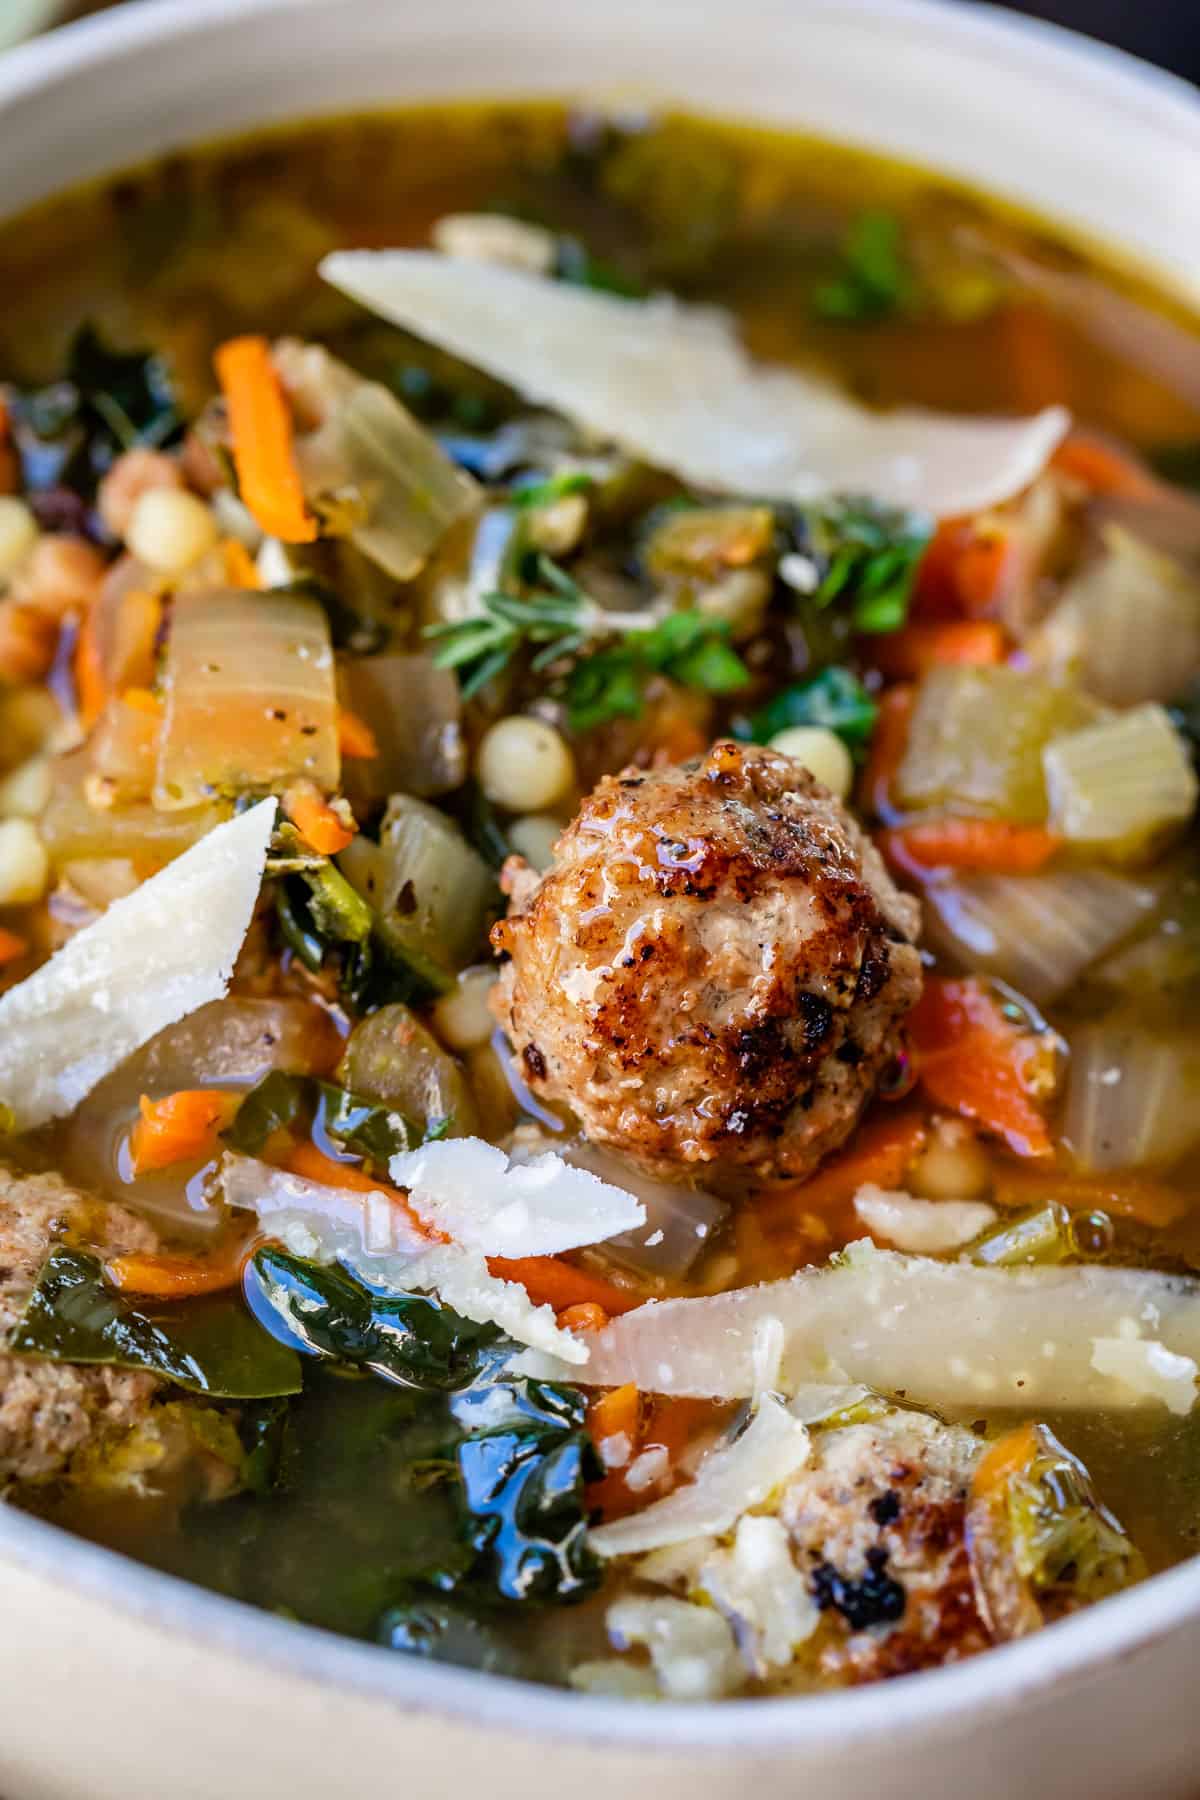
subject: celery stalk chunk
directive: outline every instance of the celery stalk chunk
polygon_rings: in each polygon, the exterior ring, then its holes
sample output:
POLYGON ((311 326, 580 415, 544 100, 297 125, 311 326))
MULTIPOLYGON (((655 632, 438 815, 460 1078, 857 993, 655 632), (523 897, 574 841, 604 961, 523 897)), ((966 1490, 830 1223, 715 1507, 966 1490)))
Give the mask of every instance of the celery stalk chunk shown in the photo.
POLYGON ((1120 861, 1141 861, 1161 846, 1163 839, 1186 823, 1195 810, 1200 786, 1185 746, 1161 704, 1149 703, 1057 739, 1043 750, 1043 763, 1052 825, 1071 845, 1120 861))
POLYGON ((1047 803, 1041 753, 1053 737, 1084 725, 1095 715, 1095 707, 1077 691, 1014 668, 943 666, 930 671, 921 684, 912 721, 907 750, 897 774, 896 791, 900 805, 916 810, 945 810, 1001 818, 1022 824, 1040 824, 1046 819, 1047 803))

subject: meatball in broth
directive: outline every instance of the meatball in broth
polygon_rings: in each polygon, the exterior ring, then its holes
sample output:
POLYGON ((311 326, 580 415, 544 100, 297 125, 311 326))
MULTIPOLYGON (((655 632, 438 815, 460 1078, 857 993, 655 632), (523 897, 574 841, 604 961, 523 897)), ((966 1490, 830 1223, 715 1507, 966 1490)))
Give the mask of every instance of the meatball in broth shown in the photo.
POLYGON ((766 749, 722 740, 704 758, 649 772, 633 769, 601 781, 557 843, 553 867, 540 879, 518 858, 505 867, 510 913, 492 932, 493 945, 506 960, 495 1001, 532 1090, 544 1100, 568 1104, 588 1137, 665 1179, 693 1176, 729 1195, 765 1182, 803 1178, 846 1139, 899 1047, 902 1020, 921 994, 918 903, 895 888, 877 853, 843 805, 794 760, 766 749))

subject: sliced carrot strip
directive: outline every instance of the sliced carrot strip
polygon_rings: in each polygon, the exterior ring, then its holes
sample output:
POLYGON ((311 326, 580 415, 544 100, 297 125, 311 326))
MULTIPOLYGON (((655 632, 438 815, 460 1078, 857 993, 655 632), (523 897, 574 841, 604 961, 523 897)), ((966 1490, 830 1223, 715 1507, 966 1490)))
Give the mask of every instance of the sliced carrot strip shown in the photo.
POLYGON ((259 590, 262 586, 262 581, 254 560, 244 544, 234 538, 227 538, 222 541, 221 550, 226 580, 229 586, 240 589, 259 590))
POLYGON ((1047 1158, 1052 1148, 1048 1125, 1034 1097, 1053 1053, 1045 1038, 1008 1019, 996 998, 976 979, 927 978, 923 996, 908 1017, 909 1036, 916 1052, 919 1079, 932 1101, 973 1120, 1005 1140, 1015 1154, 1047 1158))
POLYGON ((355 835, 311 781, 295 783, 283 796, 284 811, 314 850, 323 855, 334 855, 346 847, 355 835))
POLYGON ((308 511, 294 455, 292 422, 287 400, 272 361, 266 338, 246 335, 226 342, 215 351, 214 366, 227 404, 234 459, 241 498, 263 531, 286 542, 312 542, 318 535, 317 524, 308 511))
POLYGON ((563 1329, 569 1331, 601 1331, 609 1322, 608 1314, 603 1307, 592 1301, 572 1304, 557 1315, 557 1324, 563 1329))
POLYGON ((938 868, 997 873, 1026 874, 1039 872, 1061 847, 1061 838, 1043 828, 985 819, 950 818, 920 822, 884 831, 876 840, 888 861, 901 872, 911 875, 938 868))
POLYGON ((889 1190, 902 1187, 907 1171, 926 1144, 929 1129, 922 1115, 911 1107, 902 1111, 884 1112, 860 1126, 849 1146, 833 1156, 809 1179, 772 1193, 744 1212, 771 1227, 800 1211, 821 1211, 849 1202, 862 1185, 872 1184, 889 1190))
POLYGON ((1000 521, 957 518, 941 521, 918 568, 914 591, 914 613, 916 622, 975 620, 996 612, 1021 573, 1023 550, 1019 534, 1000 521))
POLYGON ((1051 468, 1078 481, 1094 493, 1136 500, 1153 500, 1162 493, 1162 485, 1149 469, 1128 453, 1099 438, 1074 432, 1058 448, 1051 460, 1051 468))
POLYGON ((558 1314, 573 1306, 590 1303, 601 1307, 610 1317, 627 1312, 640 1305, 644 1296, 610 1282, 600 1276, 557 1257, 542 1256, 517 1259, 490 1257, 487 1264, 494 1277, 523 1285, 533 1303, 549 1305, 558 1314))
POLYGON ((1100 1211, 1157 1229, 1171 1225, 1189 1210, 1188 1200, 1176 1190, 1149 1177, 1123 1172, 1107 1176, 996 1164, 993 1196, 998 1206, 1021 1209, 1058 1200, 1072 1212, 1100 1211))
POLYGON ((0 927, 0 967, 17 960, 26 955, 30 947, 28 940, 22 936, 4 927, 0 927))
POLYGON ((993 665, 1002 662, 1007 652, 1007 639, 1003 628, 993 620, 969 619, 940 622, 916 620, 878 641, 876 660, 885 674, 893 679, 915 679, 938 665, 993 665))
POLYGON ((218 1089, 178 1090, 154 1101, 142 1094, 139 1101, 140 1117, 130 1133, 129 1146, 133 1173, 137 1175, 215 1153, 220 1131, 231 1119, 243 1096, 218 1089))
POLYGON ((109 697, 107 681, 100 654, 96 626, 96 607, 87 610, 80 622, 73 661, 73 670, 80 721, 85 730, 90 730, 103 712, 109 697))
POLYGON ((587 1414, 588 1429, 593 1441, 598 1444, 610 1438, 621 1436, 628 1437, 632 1451, 636 1446, 641 1415, 641 1397, 636 1384, 631 1382, 609 1391, 590 1403, 587 1414))
POLYGON ((860 796, 863 810, 886 822, 894 818, 896 810, 892 795, 892 784, 905 754, 915 699, 915 690, 909 685, 902 684, 890 688, 882 697, 868 756, 860 784, 860 796))
POLYGON ((411 1205, 406 1192, 372 1176, 368 1171, 356 1164, 345 1163, 327 1155, 309 1140, 294 1144, 279 1160, 279 1166, 291 1173, 324 1185, 362 1193, 380 1193, 401 1208, 421 1235, 433 1242, 450 1242, 446 1234, 426 1224, 411 1205))
POLYGON ((124 1291, 166 1300, 180 1300, 227 1290, 240 1284, 244 1265, 252 1247, 252 1240, 241 1242, 223 1254, 208 1258, 132 1253, 111 1259, 104 1267, 104 1274, 110 1284, 124 1291))
POLYGON ((123 703, 150 718, 161 718, 164 709, 162 700, 148 688, 140 687, 128 687, 121 696, 123 703))
POLYGON ((374 733, 368 724, 351 711, 340 707, 337 718, 338 744, 341 756, 352 759, 372 759, 379 755, 378 743, 374 733))

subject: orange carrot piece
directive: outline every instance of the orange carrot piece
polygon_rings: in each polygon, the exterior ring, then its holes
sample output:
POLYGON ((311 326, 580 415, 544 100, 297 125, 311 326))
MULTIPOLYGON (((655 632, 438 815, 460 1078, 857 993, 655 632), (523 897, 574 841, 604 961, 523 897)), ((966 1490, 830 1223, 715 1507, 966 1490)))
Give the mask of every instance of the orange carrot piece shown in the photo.
POLYGON ((1043 828, 992 820, 952 817, 903 825, 881 833, 876 840, 886 859, 901 872, 913 876, 937 868, 996 873, 1027 874, 1039 872, 1061 847, 1062 838, 1043 828))
POLYGON ((1049 1053, 1046 1040, 1008 1019, 992 994, 978 980, 931 977, 908 1020, 909 1035, 917 1056, 918 1075, 926 1093, 935 1103, 971 1119, 1003 1139, 1017 1155, 1047 1158, 1053 1149, 1047 1124, 1034 1096, 1049 1053))
POLYGON ((1190 1209, 1187 1199, 1179 1192, 1151 1178, 1131 1172, 1096 1175, 996 1163, 993 1196, 997 1205, 1018 1210, 1057 1200, 1073 1212, 1099 1211, 1158 1229, 1172 1225, 1190 1209))
POLYGON ((236 538, 227 538, 222 541, 221 550, 226 581, 231 588, 258 590, 263 586, 255 561, 245 546, 236 538))
POLYGON ((313 781, 302 781, 293 785, 283 796, 283 810, 312 848, 322 855, 333 855, 344 849, 351 841, 355 833, 324 798, 313 781))
POLYGON ((866 763, 860 783, 860 799, 863 810, 886 822, 894 818, 896 810, 891 791, 896 773, 904 757, 915 700, 915 690, 910 685, 902 684, 888 689, 882 697, 866 763))
POLYGON ((624 1436, 629 1439, 631 1452, 637 1445, 641 1415, 641 1397, 636 1384, 632 1382, 611 1390, 590 1402, 587 1412, 587 1426, 594 1443, 599 1444, 610 1438, 624 1436))
POLYGON ((1078 481, 1093 493, 1135 500, 1152 500, 1163 492, 1162 483, 1136 458, 1102 439, 1081 433, 1072 433, 1058 448, 1051 460, 1053 469, 1078 481))
POLYGON ((96 610, 93 605, 84 615, 80 623, 74 652, 73 671, 80 722, 89 731, 102 714, 109 698, 108 685, 100 653, 96 628, 96 610))
POLYGON ((0 968, 25 956, 30 948, 28 940, 19 934, 0 926, 0 968))
POLYGON ((378 742, 370 726, 356 714, 344 707, 339 709, 337 718, 338 746, 342 757, 353 759, 372 759, 379 755, 378 742))
POLYGON ((406 1192, 373 1176, 359 1165, 340 1161, 325 1154, 313 1143, 307 1140, 295 1144, 279 1160, 279 1166, 289 1172, 323 1185, 363 1193, 380 1193, 402 1210, 421 1235, 433 1242, 449 1243, 449 1238, 439 1230, 424 1223, 410 1203, 406 1192))
POLYGON ((898 631, 878 640, 876 659, 881 670, 891 679, 916 679, 937 665, 993 665, 1003 661, 1007 651, 1007 639, 1003 628, 993 620, 967 619, 944 621, 912 621, 898 631))
POLYGON ((573 1306, 590 1303, 599 1306, 610 1316, 622 1314, 640 1305, 644 1296, 616 1285, 600 1276, 572 1264, 559 1257, 536 1256, 518 1259, 490 1257, 487 1266, 495 1277, 524 1286, 533 1303, 548 1305, 558 1314, 573 1306))
POLYGON ((914 1109, 883 1112, 859 1127, 849 1146, 831 1157, 812 1177, 764 1196, 754 1207, 742 1209, 762 1224, 775 1225, 799 1210, 819 1213, 850 1201, 861 1186, 871 1184, 887 1189, 901 1188, 909 1167, 927 1143, 928 1127, 924 1117, 914 1109))
POLYGON ((245 335, 222 344, 215 353, 214 364, 228 410, 234 461, 242 500, 259 525, 269 535, 290 543, 313 542, 318 536, 317 523, 308 511, 295 459, 291 414, 265 338, 245 335))
POLYGON ((604 1308, 593 1301, 572 1304, 557 1315, 557 1323, 563 1330, 584 1332, 603 1330, 610 1320, 604 1308))
POLYGON ((162 700, 148 688, 135 686, 125 689, 121 696, 122 702, 145 716, 157 719, 162 717, 164 709, 162 700))
POLYGON ((914 591, 914 615, 917 622, 978 619, 995 613, 1019 577, 1023 552, 1020 536, 1001 521, 957 518, 941 521, 918 568, 914 591))
POLYGON ((241 1099, 239 1094, 217 1089, 178 1090, 153 1102, 144 1094, 139 1099, 140 1117, 130 1132, 129 1147, 133 1174, 137 1176, 183 1161, 197 1159, 216 1152, 220 1132, 231 1119, 241 1099))
POLYGON ((115 1257, 104 1265, 107 1282, 123 1291, 165 1300, 180 1300, 228 1290, 240 1284, 245 1262, 252 1246, 251 1241, 244 1240, 213 1257, 193 1257, 162 1254, 132 1253, 115 1257))

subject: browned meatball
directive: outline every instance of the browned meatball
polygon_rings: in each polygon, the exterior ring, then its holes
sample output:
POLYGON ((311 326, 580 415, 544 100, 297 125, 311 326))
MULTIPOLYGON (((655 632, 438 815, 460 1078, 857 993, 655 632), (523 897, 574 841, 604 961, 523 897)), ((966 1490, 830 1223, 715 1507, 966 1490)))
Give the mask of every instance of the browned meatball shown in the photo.
POLYGON ((894 888, 876 851, 841 805, 795 761, 765 749, 721 741, 703 759, 648 773, 632 770, 602 780, 557 842, 555 865, 540 881, 518 861, 506 869, 511 913, 493 931, 494 948, 507 958, 495 1001, 534 1093, 573 1108, 587 1136, 657 1175, 736 1194, 757 1183, 805 1177, 848 1136, 898 1045, 898 1026, 921 992, 917 903, 894 888))

